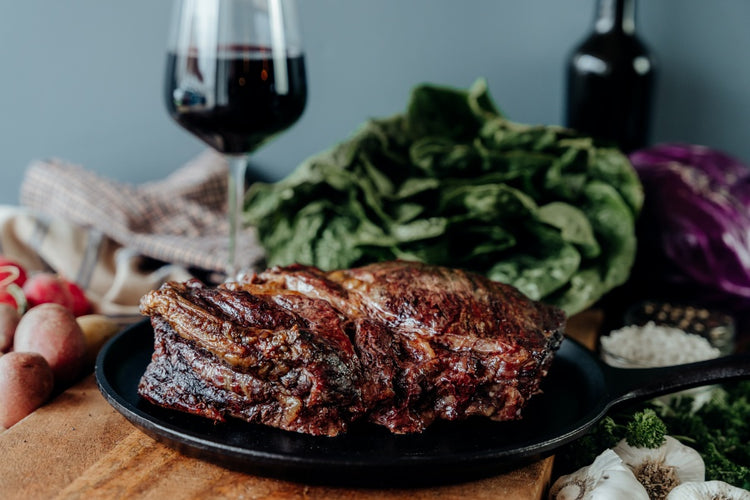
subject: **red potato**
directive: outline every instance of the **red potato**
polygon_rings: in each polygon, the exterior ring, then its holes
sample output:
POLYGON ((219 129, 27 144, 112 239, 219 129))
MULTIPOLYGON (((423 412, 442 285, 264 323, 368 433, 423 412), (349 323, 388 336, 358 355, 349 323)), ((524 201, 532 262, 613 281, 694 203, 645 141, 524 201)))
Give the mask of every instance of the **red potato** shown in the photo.
POLYGON ((0 303, 0 353, 9 351, 13 344, 13 340, 16 328, 20 319, 20 316, 15 308, 8 304, 0 303))
POLYGON ((121 330, 120 326, 114 321, 106 316, 98 314, 89 314, 75 318, 83 332, 86 340, 86 368, 93 368, 98 354, 103 345, 111 338, 121 330))
POLYGON ((81 373, 84 363, 86 351, 86 344, 84 335, 74 316, 70 310, 59 304, 49 303, 33 307, 23 315, 16 329, 14 340, 14 351, 38 352, 47 360, 55 376, 55 382, 64 388, 77 379, 81 373))
POLYGON ((48 363, 40 354, 25 352, 11 352, 0 357, 0 427, 9 428, 45 403, 52 392, 54 384, 54 379, 52 371, 48 363))

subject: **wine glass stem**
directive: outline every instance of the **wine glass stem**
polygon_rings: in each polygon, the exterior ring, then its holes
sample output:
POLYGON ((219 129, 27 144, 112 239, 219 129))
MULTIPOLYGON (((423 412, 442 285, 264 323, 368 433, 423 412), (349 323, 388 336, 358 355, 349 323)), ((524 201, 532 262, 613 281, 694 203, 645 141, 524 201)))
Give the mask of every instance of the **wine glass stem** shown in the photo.
POLYGON ((227 270, 227 281, 235 280, 244 271, 242 261, 246 249, 242 248, 242 240, 241 233, 243 228, 242 217, 244 205, 245 185, 245 179, 247 167, 247 155, 232 155, 227 157, 229 165, 228 200, 229 230, 229 241, 227 270))

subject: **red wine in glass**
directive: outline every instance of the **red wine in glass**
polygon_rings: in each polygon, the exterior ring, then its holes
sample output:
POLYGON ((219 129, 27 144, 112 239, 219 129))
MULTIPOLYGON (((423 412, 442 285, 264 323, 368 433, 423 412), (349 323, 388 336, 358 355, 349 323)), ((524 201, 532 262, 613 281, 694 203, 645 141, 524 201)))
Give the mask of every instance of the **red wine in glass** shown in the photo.
POLYGON ((229 155, 244 154, 255 150, 272 136, 286 129, 298 120, 305 108, 307 91, 304 57, 299 55, 274 59, 270 49, 248 48, 231 49, 216 56, 210 56, 202 59, 195 55, 179 55, 171 51, 167 58, 165 85, 165 99, 169 113, 179 124, 218 151, 229 155), (200 68, 210 68, 214 75, 204 75, 200 68))
POLYGON ((241 236, 247 157, 264 143, 296 122, 305 108, 307 91, 304 55, 296 0, 175 0, 168 46, 165 85, 165 99, 168 112, 184 128, 225 156, 230 168, 228 201, 229 223, 229 240, 226 273, 228 280, 234 280, 247 270, 243 249, 236 246, 244 240, 241 236))

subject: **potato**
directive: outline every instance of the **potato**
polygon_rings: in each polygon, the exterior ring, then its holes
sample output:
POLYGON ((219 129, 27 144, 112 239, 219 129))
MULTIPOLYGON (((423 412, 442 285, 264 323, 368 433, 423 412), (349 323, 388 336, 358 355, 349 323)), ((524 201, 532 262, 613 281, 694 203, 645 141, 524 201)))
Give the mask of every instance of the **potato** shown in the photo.
POLYGON ((54 384, 54 378, 52 370, 46 360, 39 353, 21 352, 16 351, 0 356, 0 427, 9 428, 45 403, 52 392, 54 384))
POLYGON ((14 342, 14 351, 36 352, 42 355, 50 365, 55 376, 55 381, 59 386, 64 387, 75 381, 82 371, 86 350, 86 345, 84 335, 71 311, 62 305, 51 303, 47 303, 33 307, 23 315, 17 327, 14 342))
POLYGON ((93 367, 95 363, 97 355, 104 343, 120 331, 120 327, 117 323, 106 316, 98 314, 90 314, 77 317, 76 319, 83 332, 86 342, 86 366, 93 367))
POLYGON ((0 353, 8 351, 13 344, 13 340, 15 331, 20 318, 19 314, 15 308, 8 304, 0 304, 0 353))

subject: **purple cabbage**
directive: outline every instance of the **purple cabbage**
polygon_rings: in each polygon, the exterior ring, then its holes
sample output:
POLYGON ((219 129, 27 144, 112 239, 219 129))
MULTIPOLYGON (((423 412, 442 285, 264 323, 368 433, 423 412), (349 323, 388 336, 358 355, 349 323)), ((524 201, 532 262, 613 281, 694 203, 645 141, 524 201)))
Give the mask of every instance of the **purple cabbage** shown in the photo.
POLYGON ((650 270, 670 282, 685 285, 697 285, 717 298, 735 302, 744 302, 750 298, 750 167, 722 152, 702 146, 683 144, 664 144, 633 152, 629 157, 639 176, 644 188, 645 202, 639 225, 639 259, 650 262, 650 270))

